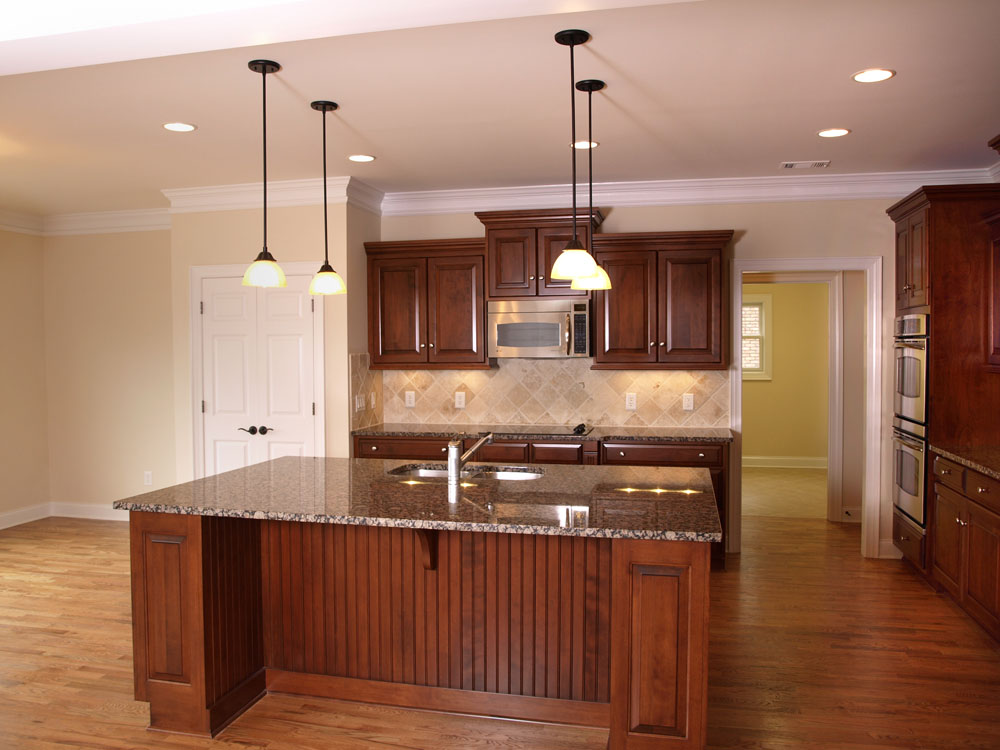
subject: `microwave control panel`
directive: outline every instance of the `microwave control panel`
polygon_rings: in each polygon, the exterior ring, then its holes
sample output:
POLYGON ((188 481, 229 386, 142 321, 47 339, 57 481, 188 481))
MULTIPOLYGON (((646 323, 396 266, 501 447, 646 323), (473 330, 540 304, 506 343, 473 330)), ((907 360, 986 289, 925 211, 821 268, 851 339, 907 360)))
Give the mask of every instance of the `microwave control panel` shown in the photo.
POLYGON ((573 319, 573 353, 576 354, 588 355, 588 317, 586 311, 586 305, 578 305, 574 305, 574 310, 583 310, 583 312, 574 312, 573 319))

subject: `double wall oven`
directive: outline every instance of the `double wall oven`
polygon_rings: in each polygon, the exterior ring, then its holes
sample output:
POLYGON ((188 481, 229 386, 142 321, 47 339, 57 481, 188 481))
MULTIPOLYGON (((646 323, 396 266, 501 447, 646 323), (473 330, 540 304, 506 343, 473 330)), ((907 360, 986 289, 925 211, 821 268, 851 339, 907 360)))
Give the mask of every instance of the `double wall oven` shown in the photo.
POLYGON ((925 474, 927 451, 927 394, 928 372, 927 364, 928 332, 928 316, 923 313, 898 317, 895 322, 894 357, 895 369, 894 388, 893 453, 893 502, 896 508, 921 527, 925 527, 925 474))

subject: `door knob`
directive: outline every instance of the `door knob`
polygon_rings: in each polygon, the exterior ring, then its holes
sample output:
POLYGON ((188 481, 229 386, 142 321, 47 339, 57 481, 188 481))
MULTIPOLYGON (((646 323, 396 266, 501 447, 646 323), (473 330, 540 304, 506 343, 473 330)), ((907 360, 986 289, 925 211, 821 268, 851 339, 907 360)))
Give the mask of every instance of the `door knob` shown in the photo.
POLYGON ((261 435, 265 435, 269 432, 271 432, 275 431, 274 428, 269 428, 263 425, 259 427, 259 432, 261 435))
POLYGON ((251 435, 256 435, 258 431, 256 426, 252 426, 248 429, 249 428, 236 428, 239 430, 245 431, 249 433, 251 435))

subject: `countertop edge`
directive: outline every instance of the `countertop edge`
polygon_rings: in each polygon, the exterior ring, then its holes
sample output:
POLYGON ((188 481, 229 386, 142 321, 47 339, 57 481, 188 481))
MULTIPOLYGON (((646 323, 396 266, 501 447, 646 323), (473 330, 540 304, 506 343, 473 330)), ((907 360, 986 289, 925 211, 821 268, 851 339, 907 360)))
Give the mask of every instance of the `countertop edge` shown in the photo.
MULTIPOLYGON (((716 435, 636 434, 625 427, 604 428, 596 425, 588 435, 555 434, 542 432, 508 432, 493 429, 494 438, 498 440, 545 440, 553 442, 607 441, 628 442, 699 443, 714 443, 727 444, 735 441, 730 428, 700 428, 710 430, 725 430, 729 436, 716 435)), ((419 425, 413 425, 412 429, 394 427, 390 429, 379 426, 355 429, 350 432, 352 437, 470 438, 483 436, 492 430, 487 429, 477 429, 477 425, 462 426, 457 424, 454 430, 428 429, 421 429, 419 425)), ((658 428, 635 428, 644 431, 654 431, 658 428)), ((687 428, 695 431, 699 428, 687 428)))
POLYGON ((256 511, 246 511, 152 504, 133 503, 126 501, 117 501, 111 506, 115 509, 128 511, 265 520, 381 527, 535 535, 666 541, 721 542, 721 532, 663 531, 622 530, 594 528, 579 529, 549 526, 534 526, 522 524, 491 524, 450 521, 437 521, 314 514, 302 514, 256 511))
POLYGON ((982 474, 989 477, 1000 481, 1000 470, 979 463, 951 450, 942 448, 933 444, 929 444, 929 449, 933 452, 943 457, 982 474))

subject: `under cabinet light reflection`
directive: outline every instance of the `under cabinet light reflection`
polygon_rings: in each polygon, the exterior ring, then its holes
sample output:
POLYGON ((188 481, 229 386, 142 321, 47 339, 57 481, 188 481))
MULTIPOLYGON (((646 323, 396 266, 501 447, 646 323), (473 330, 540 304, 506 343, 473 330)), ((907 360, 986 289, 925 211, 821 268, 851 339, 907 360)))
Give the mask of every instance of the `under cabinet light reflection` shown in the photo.
POLYGON ((657 488, 639 488, 625 487, 623 488, 616 488, 616 491, 628 493, 645 492, 656 494, 682 494, 686 495, 701 494, 703 492, 690 489, 681 489, 681 490, 657 488))

